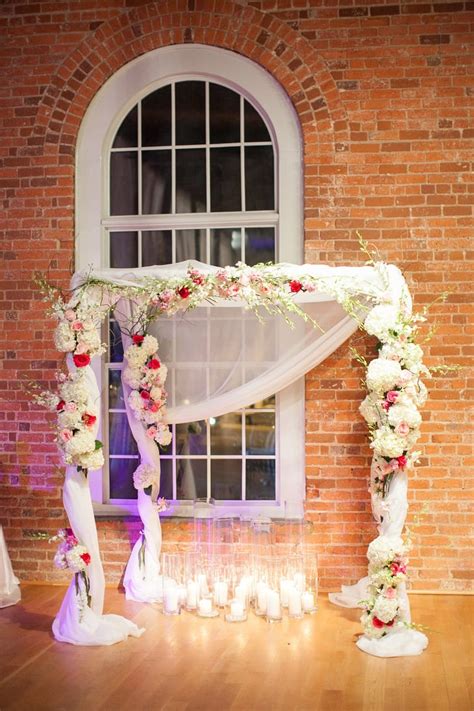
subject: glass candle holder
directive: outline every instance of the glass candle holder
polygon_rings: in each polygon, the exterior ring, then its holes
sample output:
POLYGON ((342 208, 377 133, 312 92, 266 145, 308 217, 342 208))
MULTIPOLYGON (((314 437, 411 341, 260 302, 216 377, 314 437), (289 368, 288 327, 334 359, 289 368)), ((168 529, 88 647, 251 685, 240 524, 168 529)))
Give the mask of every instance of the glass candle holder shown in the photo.
POLYGON ((233 599, 230 601, 229 610, 226 616, 225 620, 232 623, 235 622, 244 622, 247 618, 247 611, 245 606, 240 599, 233 599))
POLYGON ((214 499, 208 498, 203 499, 195 499, 193 503, 193 545, 199 557, 209 560, 213 558, 214 542, 214 529, 215 507, 214 499))
POLYGON ((303 613, 312 614, 316 612, 318 608, 318 557, 315 544, 306 544, 303 551, 305 579, 305 588, 302 594, 302 603, 303 613))

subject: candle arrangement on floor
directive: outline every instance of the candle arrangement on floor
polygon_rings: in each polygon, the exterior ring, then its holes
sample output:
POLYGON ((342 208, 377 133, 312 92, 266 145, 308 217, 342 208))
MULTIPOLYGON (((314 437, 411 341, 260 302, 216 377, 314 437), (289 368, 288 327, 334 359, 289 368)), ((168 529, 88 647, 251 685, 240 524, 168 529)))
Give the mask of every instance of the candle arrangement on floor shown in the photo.
POLYGON ((250 612, 270 622, 280 622, 285 614, 294 620, 316 612, 318 587, 317 557, 314 545, 307 543, 304 536, 304 522, 301 516, 292 516, 295 506, 286 505, 285 519, 277 520, 261 517, 250 518, 219 514, 212 498, 194 501, 193 540, 188 549, 162 553, 161 590, 162 610, 165 615, 178 615, 183 610, 203 618, 223 617, 229 623, 245 622, 250 612))

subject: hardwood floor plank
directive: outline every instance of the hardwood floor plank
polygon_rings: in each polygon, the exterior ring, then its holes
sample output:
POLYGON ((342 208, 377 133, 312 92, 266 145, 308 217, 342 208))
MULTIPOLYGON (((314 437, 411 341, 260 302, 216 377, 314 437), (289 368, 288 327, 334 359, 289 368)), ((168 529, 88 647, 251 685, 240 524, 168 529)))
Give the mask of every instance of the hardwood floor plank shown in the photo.
POLYGON ((318 614, 299 621, 285 619, 279 624, 269 624, 251 614, 247 623, 230 625, 222 619, 204 620, 185 613, 176 617, 165 617, 156 606, 129 602, 117 591, 107 590, 107 611, 123 614, 147 629, 143 637, 108 647, 79 647, 57 643, 51 636, 51 624, 65 590, 44 586, 24 586, 22 604, 0 611, 0 711, 177 711, 378 711, 472 711, 472 624, 473 598, 450 596, 411 596, 414 619, 438 631, 429 633, 430 647, 418 658, 380 659, 361 653, 353 644, 359 632, 359 611, 333 608, 323 596, 318 614))

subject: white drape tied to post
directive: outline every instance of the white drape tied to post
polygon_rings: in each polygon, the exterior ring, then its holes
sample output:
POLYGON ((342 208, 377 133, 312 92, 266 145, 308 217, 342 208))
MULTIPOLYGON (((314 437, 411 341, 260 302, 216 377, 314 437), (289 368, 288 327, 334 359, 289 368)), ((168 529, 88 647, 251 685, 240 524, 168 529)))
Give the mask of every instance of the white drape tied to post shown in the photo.
MULTIPOLYGON (((70 525, 78 541, 85 546, 91 558, 87 571, 90 583, 91 606, 80 611, 78 604, 74 576, 71 582, 53 624, 53 634, 58 641, 87 646, 114 644, 131 636, 138 637, 144 632, 132 622, 121 616, 103 613, 105 581, 100 554, 98 538, 89 485, 86 477, 83 472, 78 472, 76 466, 67 466, 63 489, 63 501, 70 525)), ((88 366, 84 369, 90 405, 97 405, 100 395, 92 368, 88 366)), ((76 368, 68 355, 68 367, 72 373, 76 368)), ((95 425, 95 434, 98 427, 98 420, 95 425)))
POLYGON ((14 574, 8 553, 5 540, 2 526, 0 524, 0 608, 13 605, 20 601, 21 597, 21 593, 18 579, 14 574))

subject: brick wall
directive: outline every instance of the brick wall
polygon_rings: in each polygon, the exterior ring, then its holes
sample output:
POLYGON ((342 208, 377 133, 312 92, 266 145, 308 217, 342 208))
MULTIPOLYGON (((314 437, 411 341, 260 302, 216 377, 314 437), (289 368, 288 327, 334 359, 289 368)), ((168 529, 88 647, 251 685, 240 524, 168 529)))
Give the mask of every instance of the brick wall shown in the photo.
MULTIPOLYGON (((62 476, 52 438, 52 421, 29 402, 24 386, 29 380, 51 381, 57 360, 42 305, 31 284, 33 270, 48 270, 52 280, 66 285, 73 265, 74 207, 74 149, 81 118, 96 91, 120 66, 148 50, 173 43, 198 42, 236 50, 264 66, 284 86, 299 115, 305 144, 305 229, 306 261, 338 265, 363 263, 354 232, 359 231, 376 246, 385 260, 397 263, 406 274, 417 304, 426 305, 443 291, 450 292, 447 301, 431 309, 439 329, 426 349, 428 364, 440 359, 468 366, 471 348, 472 312, 468 293, 472 279, 468 238, 472 237, 472 118, 473 2, 422 2, 305 0, 234 3, 217 0, 178 0, 153 4, 134 0, 56 0, 52 2, 3 0, 0 11, 2 81, 0 87, 0 197, 5 215, 1 227, 3 266, 0 288, 0 308, 3 325, 0 430, 3 452, 0 474, 1 517, 14 567, 22 580, 62 579, 50 566, 52 552, 47 543, 27 539, 27 530, 55 531, 64 521, 60 496, 62 476)), ((351 363, 348 343, 307 377, 307 516, 320 549, 322 587, 327 589, 364 575, 366 546, 375 533, 368 506, 367 479, 370 456, 364 424, 356 411, 361 398, 359 367, 351 363)), ((431 382, 431 397, 424 412, 422 465, 411 475, 411 525, 416 545, 412 556, 412 585, 418 589, 467 591, 474 576, 469 548, 472 448, 468 370, 431 382)), ((119 580, 139 522, 109 519, 98 523, 108 582, 119 580)), ((186 524, 175 520, 164 523, 165 541, 186 540, 186 524)), ((373 342, 356 335, 359 349, 373 355, 373 342)))

